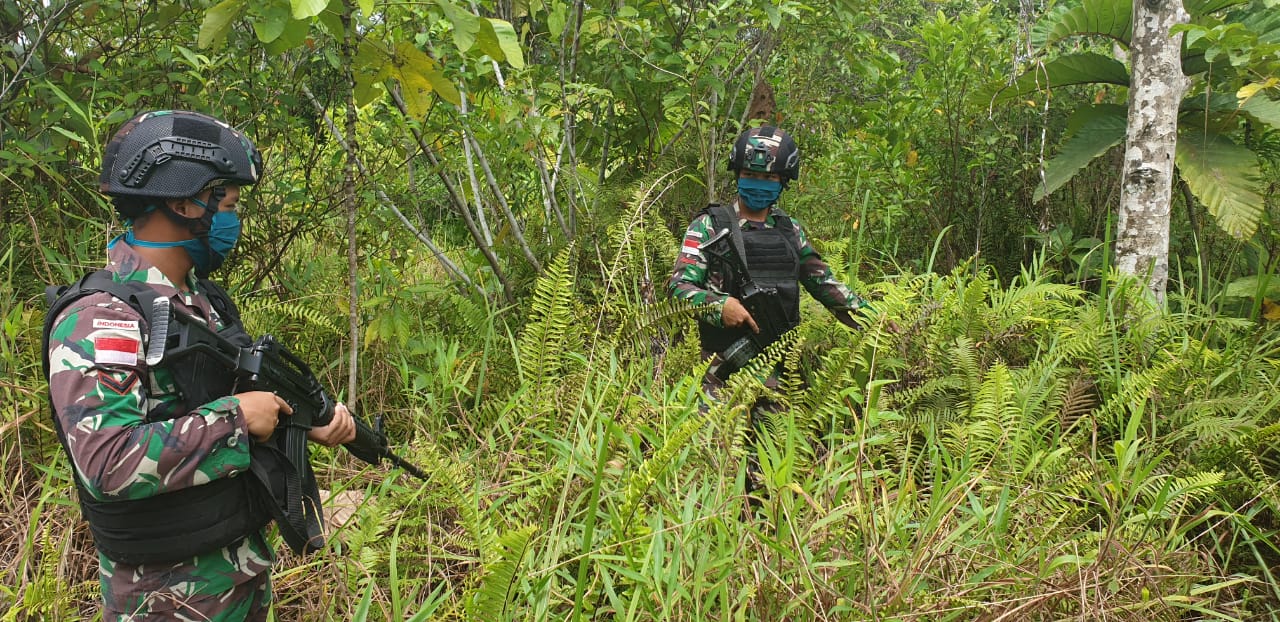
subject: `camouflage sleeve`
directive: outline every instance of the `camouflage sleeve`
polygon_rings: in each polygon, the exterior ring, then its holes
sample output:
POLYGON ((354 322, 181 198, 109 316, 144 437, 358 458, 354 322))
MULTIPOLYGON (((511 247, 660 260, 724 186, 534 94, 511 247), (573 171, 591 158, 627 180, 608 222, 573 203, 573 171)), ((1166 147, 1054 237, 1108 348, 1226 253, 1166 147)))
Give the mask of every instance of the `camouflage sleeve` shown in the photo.
POLYGON ((91 495, 102 500, 142 498, 207 482, 247 470, 250 454, 246 425, 236 397, 221 398, 171 420, 147 423, 144 417, 157 398, 146 390, 151 378, 144 360, 140 318, 132 308, 109 296, 98 294, 87 297, 64 313, 54 322, 49 341, 51 402, 65 437, 76 473, 91 495))
POLYGON ((800 250, 801 274, 801 282, 805 289, 817 300, 832 311, 856 311, 868 306, 865 300, 852 291, 849 287, 835 278, 829 266, 809 242, 800 222, 793 219, 794 228, 798 239, 798 246, 800 250))
POLYGON ((719 287, 719 277, 710 271, 708 261, 699 247, 712 233, 711 216, 704 214, 694 219, 686 231, 681 248, 676 259, 674 271, 668 285, 669 294, 672 298, 687 300, 697 305, 711 304, 715 307, 703 317, 704 321, 716 326, 721 325, 721 310, 727 297, 719 287))

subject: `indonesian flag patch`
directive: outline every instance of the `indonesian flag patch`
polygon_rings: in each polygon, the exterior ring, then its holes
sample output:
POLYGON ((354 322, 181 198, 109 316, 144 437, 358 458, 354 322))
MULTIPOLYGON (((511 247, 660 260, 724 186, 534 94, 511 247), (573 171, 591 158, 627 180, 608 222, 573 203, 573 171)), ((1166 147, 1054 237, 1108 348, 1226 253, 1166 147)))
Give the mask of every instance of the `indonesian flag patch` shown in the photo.
POLYGON ((101 336, 94 338, 95 357, 93 361, 97 364, 116 365, 136 365, 138 361, 138 353, 141 342, 137 339, 122 337, 114 337, 101 336))

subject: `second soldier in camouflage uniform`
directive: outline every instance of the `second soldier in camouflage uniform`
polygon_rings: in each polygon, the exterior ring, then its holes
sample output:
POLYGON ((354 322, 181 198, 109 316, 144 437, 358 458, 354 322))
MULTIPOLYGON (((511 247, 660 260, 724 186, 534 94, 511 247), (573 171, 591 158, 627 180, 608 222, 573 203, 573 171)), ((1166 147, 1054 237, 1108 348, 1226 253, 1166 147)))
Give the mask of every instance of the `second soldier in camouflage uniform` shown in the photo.
MULTIPOLYGON (((715 400, 728 377, 746 364, 739 354, 765 347, 799 324, 799 291, 801 286, 849 327, 857 327, 852 314, 867 306, 851 289, 834 278, 832 271, 809 242, 801 224, 774 206, 786 184, 798 176, 799 152, 788 133, 769 126, 746 130, 738 138, 729 159, 729 169, 737 174, 737 195, 731 206, 712 205, 702 211, 688 227, 668 287, 672 297, 715 308, 698 321, 702 359, 710 362, 702 384, 707 397, 715 400), (772 323, 753 317, 741 301, 743 280, 732 275, 741 269, 742 261, 728 258, 742 253, 752 285, 775 292, 776 307, 772 323), (750 348, 737 347, 750 340, 750 348)), ((761 427, 768 422, 762 413, 779 411, 779 405, 766 398, 751 405, 747 444, 754 446, 761 427)), ((747 454, 745 487, 749 504, 756 507, 760 502, 755 492, 761 489, 761 469, 754 453, 747 454)), ((763 378, 765 385, 775 389, 779 383, 775 372, 763 378)))
MULTIPOLYGON (((76 299, 53 319, 48 337, 49 387, 59 436, 71 458, 81 503, 98 546, 104 620, 266 620, 271 602, 270 569, 275 557, 262 532, 269 516, 245 498, 253 439, 267 438, 290 408, 277 395, 259 391, 230 395, 199 404, 187 404, 169 369, 147 365, 148 334, 145 316, 118 297, 99 291, 76 299)), ((107 275, 118 284, 144 284, 174 309, 220 329, 226 322, 210 303, 212 285, 198 279, 220 264, 239 236, 239 223, 234 211, 241 187, 258 181, 262 159, 248 138, 220 121, 194 112, 165 111, 142 114, 125 124, 107 147, 101 189, 115 199, 117 211, 133 226, 109 245, 107 275)), ((344 405, 338 407, 331 425, 311 431, 309 439, 331 446, 354 439, 354 424, 344 405)))
MULTIPOLYGON (((729 277, 734 268, 703 246, 729 226, 725 219, 735 219, 746 249, 749 271, 755 280, 768 279, 794 308, 790 329, 798 324, 798 285, 802 287, 847 326, 857 327, 852 314, 868 306, 865 301, 837 279, 819 253, 811 246, 801 224, 774 205, 784 187, 798 176, 799 151, 786 131, 771 127, 748 129, 739 136, 729 159, 729 169, 737 174, 738 194, 730 207, 714 205, 702 211, 688 227, 668 286, 671 296, 699 304, 712 304, 716 308, 698 321, 703 359, 712 361, 703 383, 705 391, 714 396, 734 369, 724 369, 723 349, 730 343, 752 331, 759 334, 759 326, 737 297, 742 295, 729 277)), ((731 243, 727 235, 717 244, 723 247, 731 243)), ((766 341, 779 338, 781 334, 764 336, 766 341)), ((770 377, 766 383, 776 384, 776 378, 770 377)))

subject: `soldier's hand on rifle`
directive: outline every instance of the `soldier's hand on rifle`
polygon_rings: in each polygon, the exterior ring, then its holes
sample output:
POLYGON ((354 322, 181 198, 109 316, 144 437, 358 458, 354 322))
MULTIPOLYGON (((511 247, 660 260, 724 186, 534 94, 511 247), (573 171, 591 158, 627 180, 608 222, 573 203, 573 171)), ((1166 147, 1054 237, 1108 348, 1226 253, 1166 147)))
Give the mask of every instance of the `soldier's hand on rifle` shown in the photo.
POLYGON ((757 324, 748 311, 736 297, 728 297, 725 301, 721 313, 722 325, 727 328, 737 328, 745 325, 751 329, 753 333, 759 334, 760 330, 757 324))
POLYGON ((333 417, 328 425, 310 429, 307 434, 308 440, 325 446, 332 447, 350 442, 356 438, 356 428, 354 420, 346 406, 339 402, 335 407, 333 417))
POLYGON ((292 414, 292 409, 284 399, 273 393, 265 391, 252 391, 234 395, 239 401, 249 433, 259 441, 266 441, 276 428, 280 414, 288 415, 292 414))

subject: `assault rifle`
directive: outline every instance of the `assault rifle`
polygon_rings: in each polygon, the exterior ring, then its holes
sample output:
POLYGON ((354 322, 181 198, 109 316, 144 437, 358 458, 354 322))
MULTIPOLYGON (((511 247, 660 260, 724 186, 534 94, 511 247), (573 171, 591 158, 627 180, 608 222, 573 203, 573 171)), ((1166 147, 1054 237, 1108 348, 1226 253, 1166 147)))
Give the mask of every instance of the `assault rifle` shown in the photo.
MULTIPOLYGON (((323 547, 323 513, 318 486, 311 467, 306 435, 311 428, 327 426, 334 417, 336 403, 323 389, 308 365, 268 334, 253 341, 242 329, 217 332, 185 313, 168 313, 166 298, 156 298, 152 316, 150 345, 146 356, 149 366, 163 362, 172 370, 184 370, 190 377, 174 376, 179 387, 187 386, 201 398, 219 397, 239 392, 259 390, 275 393, 292 407, 292 415, 279 417, 276 429, 267 441, 252 444, 250 468, 284 540, 298 554, 310 553, 323 547), (176 330, 170 330, 170 319, 177 320, 176 330)), ((385 459, 423 481, 429 480, 425 472, 390 451, 380 416, 375 418, 373 427, 355 416, 356 438, 342 446, 358 459, 375 466, 385 459)))
POLYGON ((731 267, 739 300, 750 314, 761 332, 755 333, 748 328, 745 335, 734 342, 720 354, 724 362, 714 374, 722 380, 726 380, 731 374, 746 366, 752 359, 789 330, 790 324, 777 289, 773 287, 759 287, 750 275, 740 244, 740 235, 735 241, 731 228, 726 228, 700 245, 699 250, 705 251, 731 267), (717 247, 728 247, 718 251, 717 247))
MULTIPOLYGON (((176 340, 176 346, 163 350, 164 359, 178 359, 193 355, 202 355, 235 376, 234 392, 261 390, 276 393, 292 407, 293 413, 279 418, 276 434, 291 435, 290 431, 300 432, 304 443, 306 430, 330 424, 336 403, 324 390, 308 365, 271 335, 264 335, 245 347, 239 346, 230 339, 184 313, 174 313, 170 317, 178 320, 179 329, 167 335, 169 342, 176 340)), ((429 479, 423 471, 392 452, 379 415, 371 426, 353 414, 356 430, 355 439, 342 446, 355 457, 375 467, 385 460, 424 481, 429 479)), ((153 337, 153 348, 158 345, 153 337)))

